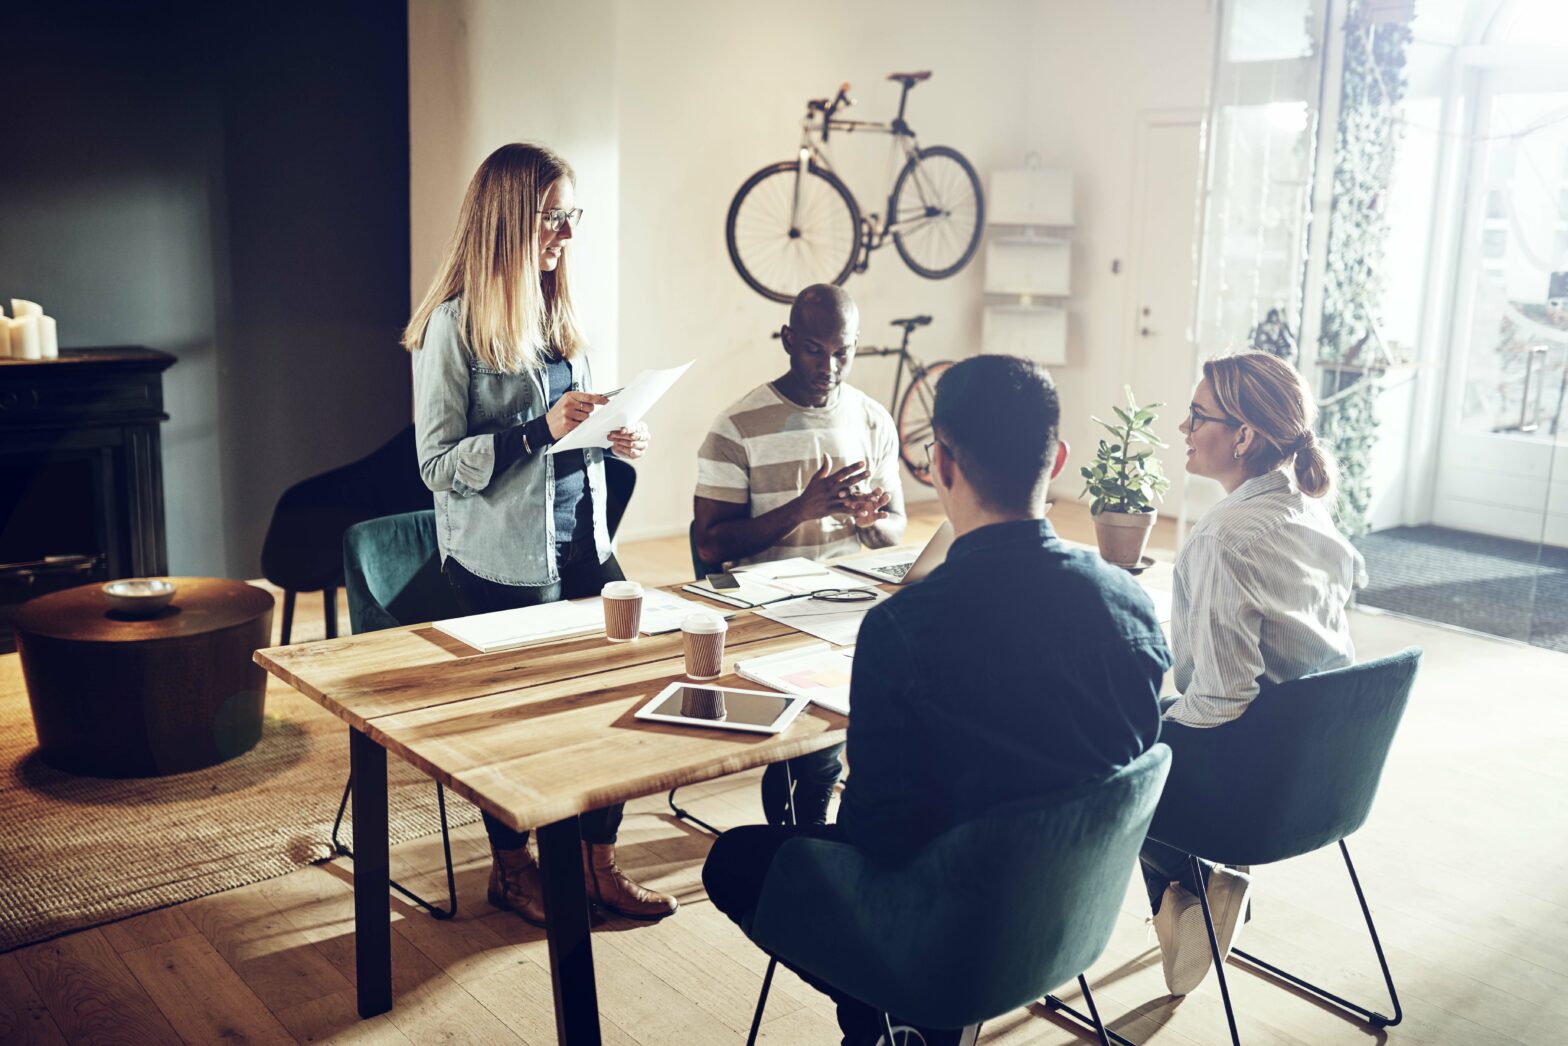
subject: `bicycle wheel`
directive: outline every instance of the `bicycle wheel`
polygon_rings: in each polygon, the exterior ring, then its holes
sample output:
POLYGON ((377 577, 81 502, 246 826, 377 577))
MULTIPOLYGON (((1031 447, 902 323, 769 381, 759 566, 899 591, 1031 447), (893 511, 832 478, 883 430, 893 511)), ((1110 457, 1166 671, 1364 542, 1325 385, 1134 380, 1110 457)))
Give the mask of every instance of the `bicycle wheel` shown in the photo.
POLYGON ((860 247, 861 212, 849 190, 836 175, 811 163, 797 195, 798 164, 787 160, 759 170, 744 183, 730 205, 726 223, 726 239, 731 261, 744 281, 758 293, 776 302, 791 303, 802 288, 815 283, 843 284, 853 269, 860 247))
POLYGON ((933 485, 929 473, 929 463, 924 450, 925 443, 933 438, 931 419, 936 384, 942 373, 953 365, 951 361, 940 361, 930 365, 912 381, 903 394, 897 407, 896 420, 899 436, 900 458, 914 479, 927 486, 933 485))
POLYGON ((979 177, 965 157, 947 146, 923 147, 901 170, 893 190, 894 241, 897 251, 911 270, 926 278, 939 279, 953 276, 969 262, 978 248, 984 219, 984 198, 979 177))

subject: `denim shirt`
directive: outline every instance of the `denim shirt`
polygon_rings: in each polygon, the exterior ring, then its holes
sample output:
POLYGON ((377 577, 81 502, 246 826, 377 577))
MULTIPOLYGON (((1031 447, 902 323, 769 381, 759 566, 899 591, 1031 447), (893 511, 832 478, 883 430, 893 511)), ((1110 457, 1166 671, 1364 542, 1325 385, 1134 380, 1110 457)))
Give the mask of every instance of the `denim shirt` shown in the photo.
MULTIPOLYGON (((474 575, 503 584, 537 587, 557 582, 554 457, 544 452, 524 454, 497 470, 497 435, 544 414, 548 406, 542 371, 503 372, 485 366, 468 350, 459 320, 459 298, 441 304, 431 315, 421 347, 412 353, 416 439, 421 477, 434 494, 437 538, 443 564, 450 555, 474 575)), ((603 450, 586 450, 588 496, 592 502, 593 536, 597 558, 602 563, 612 552, 606 524, 603 450)), ((571 359, 572 377, 584 388, 591 386, 591 374, 585 354, 571 359)), ((521 439, 511 431, 506 438, 521 439)))
POLYGON ((1159 689, 1171 657, 1151 599, 1131 576, 1090 552, 1067 548, 1044 519, 990 524, 955 540, 943 566, 868 612, 859 633, 853 667, 847 757, 851 770, 838 819, 850 841, 876 859, 898 863, 938 834, 1005 804, 1037 798, 1113 773, 1156 743, 1160 728, 1159 689))

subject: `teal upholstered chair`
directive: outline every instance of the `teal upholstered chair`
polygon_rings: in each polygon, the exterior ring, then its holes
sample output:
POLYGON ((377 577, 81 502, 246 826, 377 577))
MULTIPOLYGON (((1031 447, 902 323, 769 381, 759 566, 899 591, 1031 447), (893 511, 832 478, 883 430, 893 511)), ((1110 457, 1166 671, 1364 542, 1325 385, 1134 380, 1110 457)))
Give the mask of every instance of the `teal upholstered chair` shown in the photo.
MULTIPOLYGON (((441 570, 433 509, 373 519, 350 526, 343 536, 344 581, 352 630, 356 634, 460 616, 462 612, 441 570)), ((451 918, 456 912, 456 890, 443 788, 438 781, 436 785, 449 894, 448 908, 442 909, 393 880, 391 887, 439 919, 451 918)), ((332 831, 334 851, 352 858, 352 850, 338 839, 351 788, 352 777, 345 787, 332 831)))
MULTIPOLYGON (((1236 948, 1231 954, 1344 1009, 1376 1028, 1400 1024, 1403 1011, 1345 840, 1366 822, 1422 656, 1420 648, 1409 648, 1391 656, 1265 688, 1240 718, 1221 727, 1201 730, 1168 723, 1161 737, 1172 748, 1174 766, 1149 833, 1152 838, 1215 863, 1236 866, 1256 866, 1289 859, 1337 842, 1356 893, 1392 1003, 1392 1016, 1371 1011, 1236 948)), ((1200 894, 1233 1044, 1240 1041, 1205 895, 1200 894)))
MULTIPOLYGON (((1030 1003, 1077 976, 1093 1013, 1093 1001, 1080 974, 1100 956, 1111 934, 1135 861, 1171 764, 1170 751, 1161 743, 1112 776, 1049 797, 1001 809, 944 833, 901 867, 879 865, 845 842, 808 838, 790 840, 777 853, 746 934, 767 952, 882 1011, 893 1042, 889 1013, 925 1027, 964 1029, 964 1042, 973 1042, 981 1022, 1030 1003)), ((766 982, 753 1025, 753 1038, 766 1000, 766 982)))

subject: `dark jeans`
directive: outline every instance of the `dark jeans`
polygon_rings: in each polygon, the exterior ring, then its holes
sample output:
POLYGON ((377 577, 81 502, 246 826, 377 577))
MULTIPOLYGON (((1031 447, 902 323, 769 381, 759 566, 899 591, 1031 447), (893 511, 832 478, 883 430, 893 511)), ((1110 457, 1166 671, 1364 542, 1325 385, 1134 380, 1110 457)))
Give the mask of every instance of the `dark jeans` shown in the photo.
MULTIPOLYGON (((757 908, 768 870, 780 847, 787 841, 798 836, 842 841, 844 846, 851 845, 838 825, 802 824, 793 828, 770 825, 743 826, 723 833, 713 844, 703 869, 703 883, 713 905, 744 929, 757 908)), ((870 1046, 883 1034, 881 1012, 788 963, 783 963, 808 984, 834 999, 845 1046, 870 1046)), ((919 1029, 929 1046, 946 1046, 959 1042, 960 1031, 919 1029)), ((893 1016, 893 1024, 906 1023, 893 1016)))
MULTIPOLYGON (((1164 892, 1170 883, 1177 882, 1194 895, 1198 894, 1198 884, 1192 872, 1188 853, 1147 837, 1139 854, 1140 865, 1150 900, 1151 912, 1158 912, 1164 892)), ((1214 867, 1210 862, 1201 861, 1205 886, 1214 867)))
POLYGON ((770 825, 787 826, 791 824, 789 813, 789 782, 792 777, 794 785, 795 825, 825 825, 834 787, 842 774, 841 754, 845 745, 839 745, 780 763, 771 764, 765 769, 761 784, 761 794, 765 817, 770 825), (786 776, 785 765, 790 769, 786 776))
MULTIPOLYGON (((587 542, 565 542, 557 544, 557 560, 560 579, 556 584, 538 587, 505 585, 475 576, 454 559, 448 558, 443 566, 443 571, 464 614, 471 615, 538 605, 563 599, 581 598, 598 595, 606 582, 624 580, 625 576, 613 555, 600 564, 595 557, 590 538, 587 542)), ((623 803, 581 814, 580 824, 584 841, 597 844, 614 844, 623 813, 623 803)), ((518 849, 527 844, 528 832, 515 831, 485 812, 482 818, 492 846, 498 849, 518 849)))

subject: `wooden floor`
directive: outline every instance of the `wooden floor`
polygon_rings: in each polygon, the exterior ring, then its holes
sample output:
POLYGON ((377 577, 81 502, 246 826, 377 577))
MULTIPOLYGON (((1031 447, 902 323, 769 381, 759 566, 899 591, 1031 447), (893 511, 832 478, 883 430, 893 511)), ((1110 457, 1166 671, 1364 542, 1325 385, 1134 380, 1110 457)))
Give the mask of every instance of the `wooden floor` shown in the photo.
MULTIPOLYGON (((1420 643, 1428 654, 1371 823, 1350 842, 1406 1005, 1405 1025, 1378 1035, 1233 964, 1231 982, 1246 1043, 1555 1043, 1568 1016, 1568 761, 1568 657, 1380 615, 1357 614, 1355 628, 1363 657, 1420 643)), ((0 1042, 386 1042, 552 1043, 555 1039, 543 933, 485 904, 488 857, 478 825, 455 832, 460 915, 439 923, 394 899, 395 1009, 367 1022, 354 1014, 351 863, 340 861, 0 955, 0 1042)), ((680 913, 659 925, 606 922, 593 936, 605 1041, 616 1044, 741 1044, 765 966, 762 956, 702 896, 699 872, 709 837, 669 817, 660 797, 631 803, 622 833, 622 865, 683 900, 680 913)), ((1254 917, 1243 946, 1380 1007, 1381 980, 1337 855, 1333 850, 1258 870, 1254 917)), ((1090 975, 1101 1010, 1135 1040, 1177 1044, 1225 1042, 1223 1016, 1213 979, 1181 1003, 1165 997, 1141 885, 1130 883, 1113 941, 1090 975)), ((786 973, 775 981, 762 1041, 779 1044, 836 1043, 836 1027, 826 1001, 786 973)), ((718 825, 757 821, 755 772, 681 791, 687 806, 718 825)), ((1013 1045, 1089 1042, 1036 1006, 988 1023, 981 1042, 1013 1045)), ((629 575, 650 582, 677 580, 690 569, 683 537, 623 549, 629 575)), ((431 897, 444 889, 438 838, 395 847, 392 872, 431 897)), ((1057 526, 1069 536, 1088 537, 1084 518, 1068 510, 1057 526)), ((300 639, 320 635, 320 614, 301 608, 300 639)), ((914 531, 929 530, 929 510, 914 531)))

